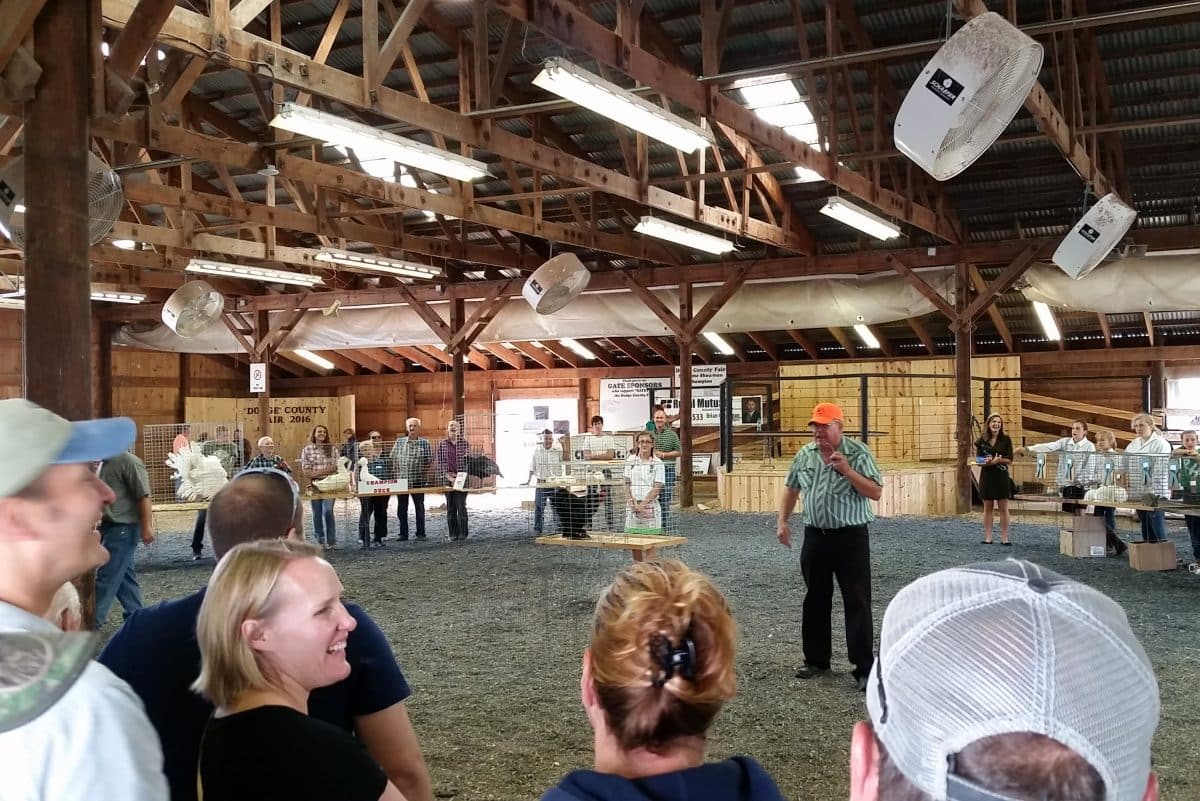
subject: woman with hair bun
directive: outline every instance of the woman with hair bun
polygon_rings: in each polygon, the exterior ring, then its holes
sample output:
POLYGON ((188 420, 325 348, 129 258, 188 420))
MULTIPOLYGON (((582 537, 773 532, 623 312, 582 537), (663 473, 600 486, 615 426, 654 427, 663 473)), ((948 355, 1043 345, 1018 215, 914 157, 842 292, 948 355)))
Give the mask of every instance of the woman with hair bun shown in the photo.
POLYGON ((589 646, 583 657, 581 688, 583 706, 594 733, 594 769, 573 771, 541 798, 550 801, 783 801, 774 780, 750 757, 735 757, 718 763, 705 763, 706 733, 723 704, 735 695, 735 625, 725 598, 708 578, 674 559, 633 564, 614 580, 597 604, 589 646))

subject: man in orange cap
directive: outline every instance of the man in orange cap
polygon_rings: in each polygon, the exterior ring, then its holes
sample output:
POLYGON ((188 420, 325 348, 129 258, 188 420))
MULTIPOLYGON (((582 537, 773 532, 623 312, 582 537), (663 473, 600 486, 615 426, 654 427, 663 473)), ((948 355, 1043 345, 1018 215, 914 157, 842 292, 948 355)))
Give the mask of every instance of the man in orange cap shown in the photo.
POLYGON ((802 632, 804 663, 795 675, 806 680, 829 671, 831 656, 831 620, 833 589, 835 576, 843 597, 848 655, 858 690, 864 692, 873 663, 873 635, 868 524, 875 519, 869 502, 881 498, 882 476, 867 444, 843 437, 843 411, 834 403, 822 402, 815 406, 810 422, 814 441, 801 448, 791 465, 777 523, 777 537, 784 546, 791 548, 791 534, 788 521, 802 492, 803 496, 804 539, 801 548, 801 567, 807 590, 803 603, 802 632))

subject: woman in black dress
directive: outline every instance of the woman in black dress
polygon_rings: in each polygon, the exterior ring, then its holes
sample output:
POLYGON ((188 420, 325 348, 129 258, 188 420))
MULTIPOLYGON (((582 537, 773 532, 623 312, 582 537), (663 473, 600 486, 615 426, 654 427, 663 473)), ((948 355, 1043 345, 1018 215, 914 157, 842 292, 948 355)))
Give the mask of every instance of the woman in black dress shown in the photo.
POLYGON ((1002 416, 992 413, 985 422, 985 433, 976 443, 977 461, 982 465, 979 482, 979 491, 984 507, 983 518, 984 538, 981 542, 986 545, 992 544, 993 505, 999 510, 1001 545, 1010 547, 1008 501, 1012 494, 1012 484, 1008 465, 1013 461, 1013 446, 1010 438, 1004 433, 1002 416))

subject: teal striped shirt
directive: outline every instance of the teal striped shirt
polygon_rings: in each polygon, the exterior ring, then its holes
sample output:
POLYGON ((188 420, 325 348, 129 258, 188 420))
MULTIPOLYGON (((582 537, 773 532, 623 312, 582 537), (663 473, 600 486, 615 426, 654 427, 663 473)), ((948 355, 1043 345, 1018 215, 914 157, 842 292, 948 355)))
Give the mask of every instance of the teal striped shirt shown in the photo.
MULTIPOLYGON (((857 492, 849 480, 824 462, 816 443, 812 442, 801 448, 793 461, 786 482, 788 488, 801 491, 803 498, 803 520, 805 525, 829 529, 869 524, 875 519, 869 499, 857 492)), ((883 486, 883 479, 869 447, 859 441, 843 437, 838 449, 844 455, 853 470, 883 486)))

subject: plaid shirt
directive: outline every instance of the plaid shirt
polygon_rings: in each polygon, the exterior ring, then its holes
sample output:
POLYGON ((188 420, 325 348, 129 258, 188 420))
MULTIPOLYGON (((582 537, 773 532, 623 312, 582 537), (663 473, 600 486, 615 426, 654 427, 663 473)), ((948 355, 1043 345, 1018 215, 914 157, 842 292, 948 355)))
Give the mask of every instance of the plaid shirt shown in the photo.
POLYGON ((261 453, 246 464, 243 470, 255 468, 274 468, 285 472, 290 475, 292 471, 289 465, 278 455, 267 456, 261 453))

